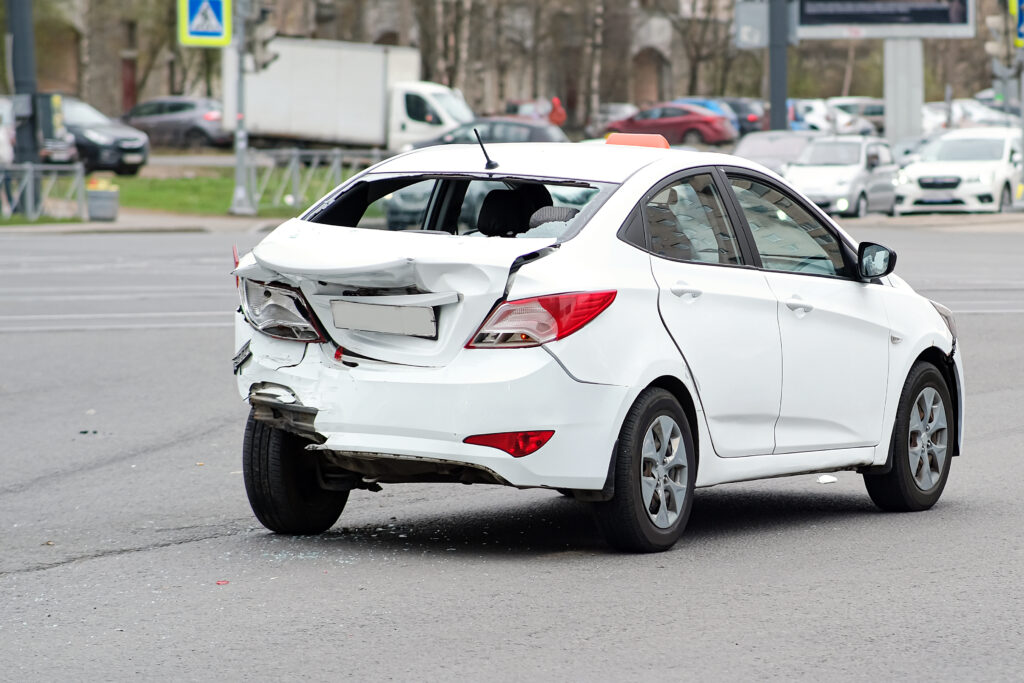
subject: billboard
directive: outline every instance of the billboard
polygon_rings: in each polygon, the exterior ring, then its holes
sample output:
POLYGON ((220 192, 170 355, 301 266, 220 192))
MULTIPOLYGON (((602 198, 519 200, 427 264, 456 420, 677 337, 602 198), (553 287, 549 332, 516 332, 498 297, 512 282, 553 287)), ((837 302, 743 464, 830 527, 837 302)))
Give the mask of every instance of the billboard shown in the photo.
POLYGON ((975 35, 975 0, 799 0, 799 15, 798 38, 805 39, 898 38, 969 38, 975 35))

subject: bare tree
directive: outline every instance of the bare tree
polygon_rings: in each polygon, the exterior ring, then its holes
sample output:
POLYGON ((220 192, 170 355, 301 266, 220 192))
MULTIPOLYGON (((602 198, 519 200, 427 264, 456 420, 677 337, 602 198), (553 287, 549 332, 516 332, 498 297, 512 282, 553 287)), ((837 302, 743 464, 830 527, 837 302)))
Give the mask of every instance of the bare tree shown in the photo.
POLYGON ((728 39, 728 31, 731 21, 733 0, 685 0, 684 4, 671 0, 657 0, 657 6, 660 14, 668 19, 673 29, 681 39, 682 48, 687 58, 687 94, 695 94, 699 88, 701 67, 706 63, 720 54, 723 45, 728 39))

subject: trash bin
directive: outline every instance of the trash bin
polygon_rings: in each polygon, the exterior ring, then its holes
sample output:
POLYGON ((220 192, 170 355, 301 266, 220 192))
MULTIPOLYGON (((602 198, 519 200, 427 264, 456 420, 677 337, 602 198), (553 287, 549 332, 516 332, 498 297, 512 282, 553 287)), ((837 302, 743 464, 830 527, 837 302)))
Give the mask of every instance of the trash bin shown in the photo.
POLYGON ((119 206, 119 192, 117 189, 109 190, 93 190, 89 189, 87 192, 87 208, 89 221, 113 221, 117 218, 119 206))

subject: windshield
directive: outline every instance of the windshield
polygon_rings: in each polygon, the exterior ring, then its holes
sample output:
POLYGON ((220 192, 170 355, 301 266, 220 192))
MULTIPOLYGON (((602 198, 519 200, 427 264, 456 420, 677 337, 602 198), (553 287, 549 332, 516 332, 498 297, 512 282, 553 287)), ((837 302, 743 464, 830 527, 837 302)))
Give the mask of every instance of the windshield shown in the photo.
POLYGON ((734 151, 734 155, 753 160, 772 159, 787 162, 795 160, 806 147, 810 141, 810 137, 797 135, 749 135, 744 137, 734 151))
POLYGON ((75 100, 64 99, 64 117, 67 124, 79 126, 100 125, 107 125, 111 123, 110 119, 100 112, 91 106, 83 102, 75 100))
POLYGON ((1001 139, 983 139, 940 139, 924 147, 921 152, 921 161, 994 161, 1002 159, 1005 145, 1005 141, 1001 139))
POLYGON ((312 222, 349 227, 398 231, 428 231, 485 238, 553 237, 560 240, 568 239, 577 233, 618 185, 557 179, 509 177, 505 178, 459 176, 370 174, 337 195, 326 199, 303 217, 312 222))
POLYGON ((463 99, 450 92, 438 92, 431 95, 434 100, 440 105, 442 109, 452 116, 458 123, 466 123, 470 122, 475 118, 473 113, 463 99))
POLYGON ((797 165, 810 165, 814 166, 825 165, 855 165, 860 163, 861 151, 861 144, 857 142, 815 141, 804 149, 796 161, 797 165))

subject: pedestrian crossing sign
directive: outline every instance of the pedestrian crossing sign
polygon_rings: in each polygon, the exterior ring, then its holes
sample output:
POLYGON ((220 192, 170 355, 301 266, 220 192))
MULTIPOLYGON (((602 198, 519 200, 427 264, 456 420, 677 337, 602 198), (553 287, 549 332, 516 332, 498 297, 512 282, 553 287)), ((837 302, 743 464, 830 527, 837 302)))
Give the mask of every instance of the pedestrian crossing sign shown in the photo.
POLYGON ((182 45, 191 46, 218 47, 230 45, 232 36, 232 0, 178 0, 178 29, 179 41, 182 45))

